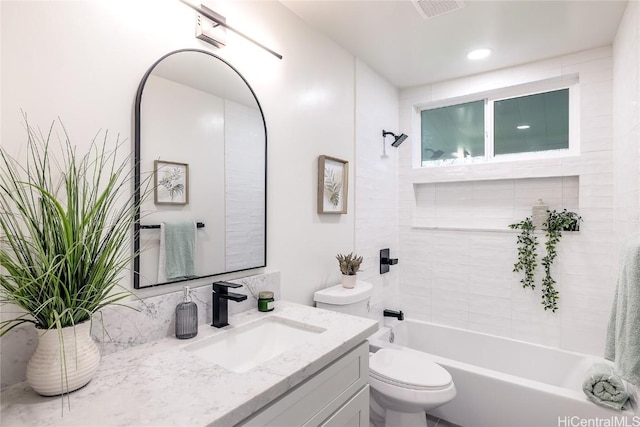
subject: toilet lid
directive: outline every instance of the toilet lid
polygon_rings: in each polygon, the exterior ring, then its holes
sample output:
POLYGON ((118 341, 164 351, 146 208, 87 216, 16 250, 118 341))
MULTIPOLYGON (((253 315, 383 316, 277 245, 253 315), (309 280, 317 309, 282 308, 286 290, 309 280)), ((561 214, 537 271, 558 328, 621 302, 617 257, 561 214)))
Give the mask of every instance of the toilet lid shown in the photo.
POLYGON ((414 352, 383 348, 372 355, 369 360, 370 368, 370 375, 382 381, 404 387, 418 389, 424 389, 441 388, 449 385, 452 381, 451 375, 443 368, 431 360, 425 355, 414 352))

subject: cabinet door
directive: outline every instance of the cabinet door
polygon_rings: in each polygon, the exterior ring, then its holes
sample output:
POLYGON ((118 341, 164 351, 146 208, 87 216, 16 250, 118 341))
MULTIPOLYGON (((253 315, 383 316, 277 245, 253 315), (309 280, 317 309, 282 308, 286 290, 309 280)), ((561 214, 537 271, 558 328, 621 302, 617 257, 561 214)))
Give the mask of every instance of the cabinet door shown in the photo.
POLYGON ((317 426, 340 408, 364 387, 368 385, 368 343, 364 341, 355 348, 283 396, 279 398, 236 426, 249 427, 317 426))
POLYGON ((330 416, 326 421, 321 424, 321 427, 365 427, 369 426, 369 385, 366 385, 355 395, 339 409, 330 416))

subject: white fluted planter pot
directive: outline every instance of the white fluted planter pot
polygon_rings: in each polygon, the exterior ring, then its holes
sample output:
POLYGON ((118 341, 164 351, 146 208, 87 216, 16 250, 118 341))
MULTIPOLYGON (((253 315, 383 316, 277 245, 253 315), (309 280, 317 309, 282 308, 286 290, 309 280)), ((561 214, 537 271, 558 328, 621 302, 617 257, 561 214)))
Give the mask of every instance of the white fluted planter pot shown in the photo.
POLYGON ((92 379, 99 365, 100 357, 100 352, 90 333, 91 321, 86 321, 74 327, 66 327, 60 331, 53 329, 47 331, 38 330, 39 340, 36 350, 28 363, 27 370, 27 382, 39 395, 52 396, 71 392, 84 386, 92 379))
POLYGON ((343 274, 342 277, 342 285, 344 288, 348 288, 350 289, 355 287, 357 275, 347 275, 343 274))

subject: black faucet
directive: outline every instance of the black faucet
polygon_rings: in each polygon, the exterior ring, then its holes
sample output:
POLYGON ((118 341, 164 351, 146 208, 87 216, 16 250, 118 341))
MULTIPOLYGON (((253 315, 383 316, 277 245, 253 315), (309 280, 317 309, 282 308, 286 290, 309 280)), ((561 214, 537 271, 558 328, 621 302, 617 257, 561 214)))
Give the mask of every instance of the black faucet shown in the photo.
POLYGON ((247 299, 247 295, 228 292, 228 288, 238 288, 242 286, 241 284, 236 284, 228 282, 220 281, 213 283, 212 300, 213 298, 213 317, 212 326, 219 328, 229 325, 228 320, 228 300, 239 302, 247 299))
POLYGON ((401 310, 397 311, 394 310, 384 309, 383 314, 384 317, 394 317, 401 321, 405 320, 404 319, 404 314, 401 310))

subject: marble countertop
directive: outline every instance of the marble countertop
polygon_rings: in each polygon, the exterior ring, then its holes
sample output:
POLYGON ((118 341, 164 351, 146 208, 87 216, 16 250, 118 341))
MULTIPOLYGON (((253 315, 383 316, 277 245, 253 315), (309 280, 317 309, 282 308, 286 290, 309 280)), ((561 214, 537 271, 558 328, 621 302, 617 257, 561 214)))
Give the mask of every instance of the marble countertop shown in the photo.
POLYGON ((5 388, 0 395, 0 417, 2 426, 146 426, 151 425, 232 426, 308 378, 374 333, 378 327, 376 321, 291 303, 278 301, 273 312, 263 314, 254 309, 231 316, 231 325, 219 330, 206 324, 199 327, 198 337, 188 340, 166 338, 104 356, 93 380, 85 387, 70 394, 70 403, 58 397, 44 397, 37 395, 25 382, 5 388), (184 349, 187 345, 261 318, 272 315, 327 329, 310 342, 293 348, 257 367, 243 373, 232 372, 184 349))

